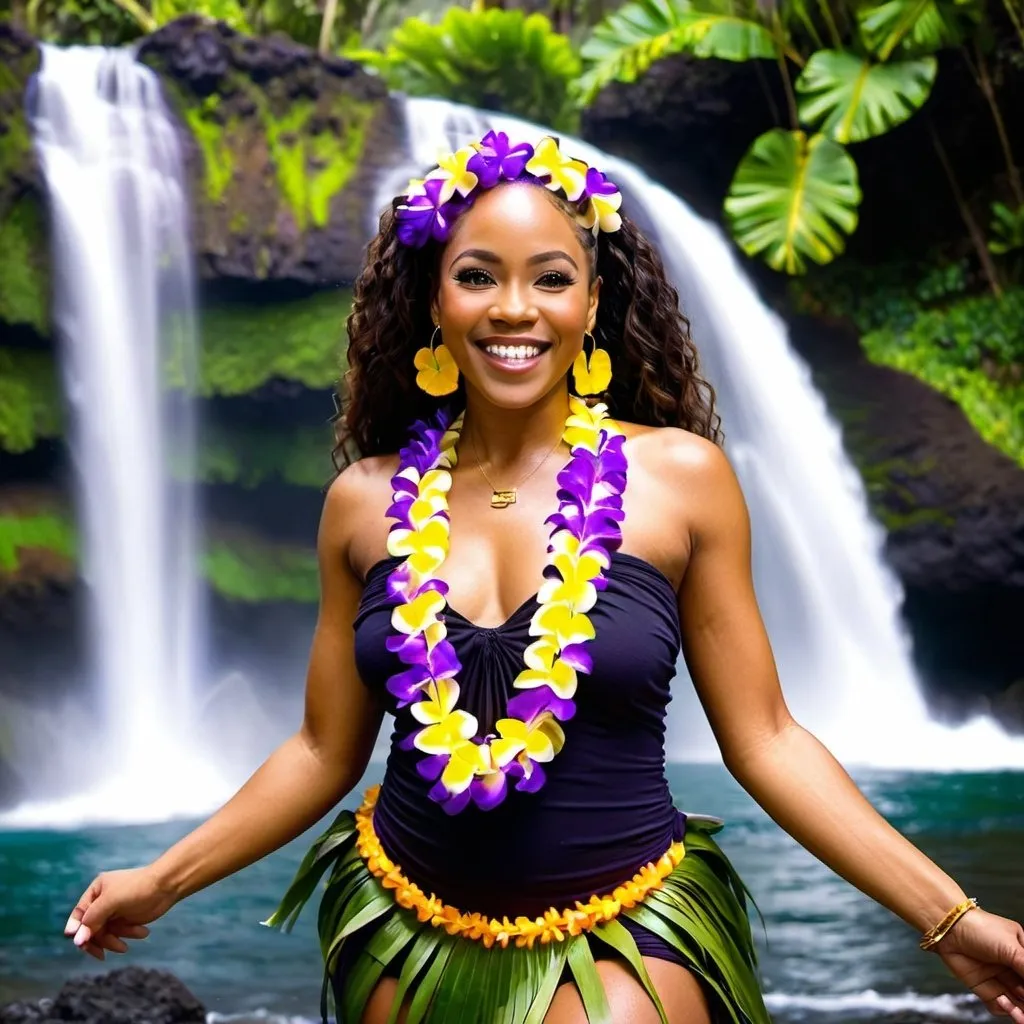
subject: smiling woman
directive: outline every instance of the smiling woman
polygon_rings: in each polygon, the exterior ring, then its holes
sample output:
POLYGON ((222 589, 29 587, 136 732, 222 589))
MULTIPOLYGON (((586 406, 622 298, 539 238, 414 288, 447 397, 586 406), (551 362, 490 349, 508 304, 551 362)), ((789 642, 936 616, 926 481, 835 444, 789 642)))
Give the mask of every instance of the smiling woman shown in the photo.
POLYGON ((448 156, 385 212, 355 288, 336 457, 359 450, 328 490, 319 536, 321 607, 311 651, 303 725, 220 812, 148 867, 98 877, 67 924, 77 943, 98 956, 185 896, 289 841, 333 807, 361 777, 385 711, 396 720, 384 779, 355 814, 344 810, 312 847, 267 925, 289 927, 327 872, 317 923, 324 957, 323 1016, 333 995, 338 1024, 408 1024, 766 1023, 744 883, 713 837, 723 822, 674 807, 664 769, 665 713, 682 650, 728 768, 775 820, 834 869, 911 924, 990 1008, 1024 1024, 1024 931, 1014 922, 989 914, 876 813, 827 751, 791 718, 783 698, 751 582, 749 520, 736 479, 720 449, 713 392, 699 374, 696 352, 657 254, 619 208, 618 190, 600 172, 562 154, 554 139, 515 145, 494 132, 448 156))

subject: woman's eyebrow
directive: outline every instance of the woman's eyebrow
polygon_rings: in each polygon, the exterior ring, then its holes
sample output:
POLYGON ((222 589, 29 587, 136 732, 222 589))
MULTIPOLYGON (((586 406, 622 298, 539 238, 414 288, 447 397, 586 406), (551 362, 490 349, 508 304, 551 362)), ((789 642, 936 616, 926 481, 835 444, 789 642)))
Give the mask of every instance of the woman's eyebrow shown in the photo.
MULTIPOLYGON (((491 263, 501 263, 502 259, 499 255, 488 250, 478 249, 467 249, 462 252, 452 261, 452 265, 464 258, 472 258, 491 263)), ((558 258, 564 258, 578 271, 578 266, 569 254, 561 250, 550 250, 530 256, 526 261, 529 266, 558 258)))

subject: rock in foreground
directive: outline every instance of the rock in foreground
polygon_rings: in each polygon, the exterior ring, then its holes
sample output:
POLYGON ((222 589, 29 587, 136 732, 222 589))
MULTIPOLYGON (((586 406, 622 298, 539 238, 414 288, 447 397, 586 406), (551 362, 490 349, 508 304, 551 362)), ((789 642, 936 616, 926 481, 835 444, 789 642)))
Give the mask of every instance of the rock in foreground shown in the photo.
POLYGON ((132 966, 95 977, 75 977, 64 984, 56 999, 43 999, 36 1002, 13 1002, 0 1007, 0 1024, 53 1024, 70 1021, 107 1024, 203 1024, 206 1018, 206 1009, 177 978, 168 972, 132 966))

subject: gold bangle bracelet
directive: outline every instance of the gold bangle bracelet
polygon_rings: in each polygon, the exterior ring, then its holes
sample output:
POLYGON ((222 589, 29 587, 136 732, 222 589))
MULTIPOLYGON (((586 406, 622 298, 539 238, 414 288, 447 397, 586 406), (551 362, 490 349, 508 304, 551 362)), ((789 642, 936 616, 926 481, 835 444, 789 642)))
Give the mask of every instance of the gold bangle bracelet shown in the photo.
POLYGON ((923 935, 919 944, 921 949, 930 950, 942 939, 959 919, 970 910, 981 907, 976 898, 971 897, 955 907, 936 925, 923 935))

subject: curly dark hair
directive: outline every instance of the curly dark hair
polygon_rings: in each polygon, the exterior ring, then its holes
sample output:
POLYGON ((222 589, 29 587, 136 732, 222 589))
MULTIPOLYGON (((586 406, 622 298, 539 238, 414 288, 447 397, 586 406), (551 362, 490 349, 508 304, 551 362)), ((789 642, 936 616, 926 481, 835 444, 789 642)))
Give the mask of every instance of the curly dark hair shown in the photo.
MULTIPOLYGON (((403 198, 396 197, 380 217, 378 234, 369 244, 363 269, 355 282, 353 307, 347 319, 349 368, 337 387, 333 462, 338 473, 358 457, 397 452, 406 441, 413 420, 430 416, 441 404, 451 403, 456 412, 465 406, 464 378, 460 376, 459 391, 439 398, 429 396, 416 385, 413 355, 432 335, 431 301, 436 293, 441 245, 433 240, 417 250, 397 239, 395 210, 403 198)), ((581 242, 589 257, 591 281, 600 274, 602 282, 594 339, 609 352, 614 370, 609 391, 598 398, 607 402, 611 417, 646 425, 681 427, 719 444, 723 441, 713 387, 700 376, 698 354, 690 336, 689 320, 680 312, 677 290, 668 282, 660 256, 632 221, 623 215, 620 230, 595 235, 575 222, 573 205, 545 188, 543 192, 572 218, 581 242)))

